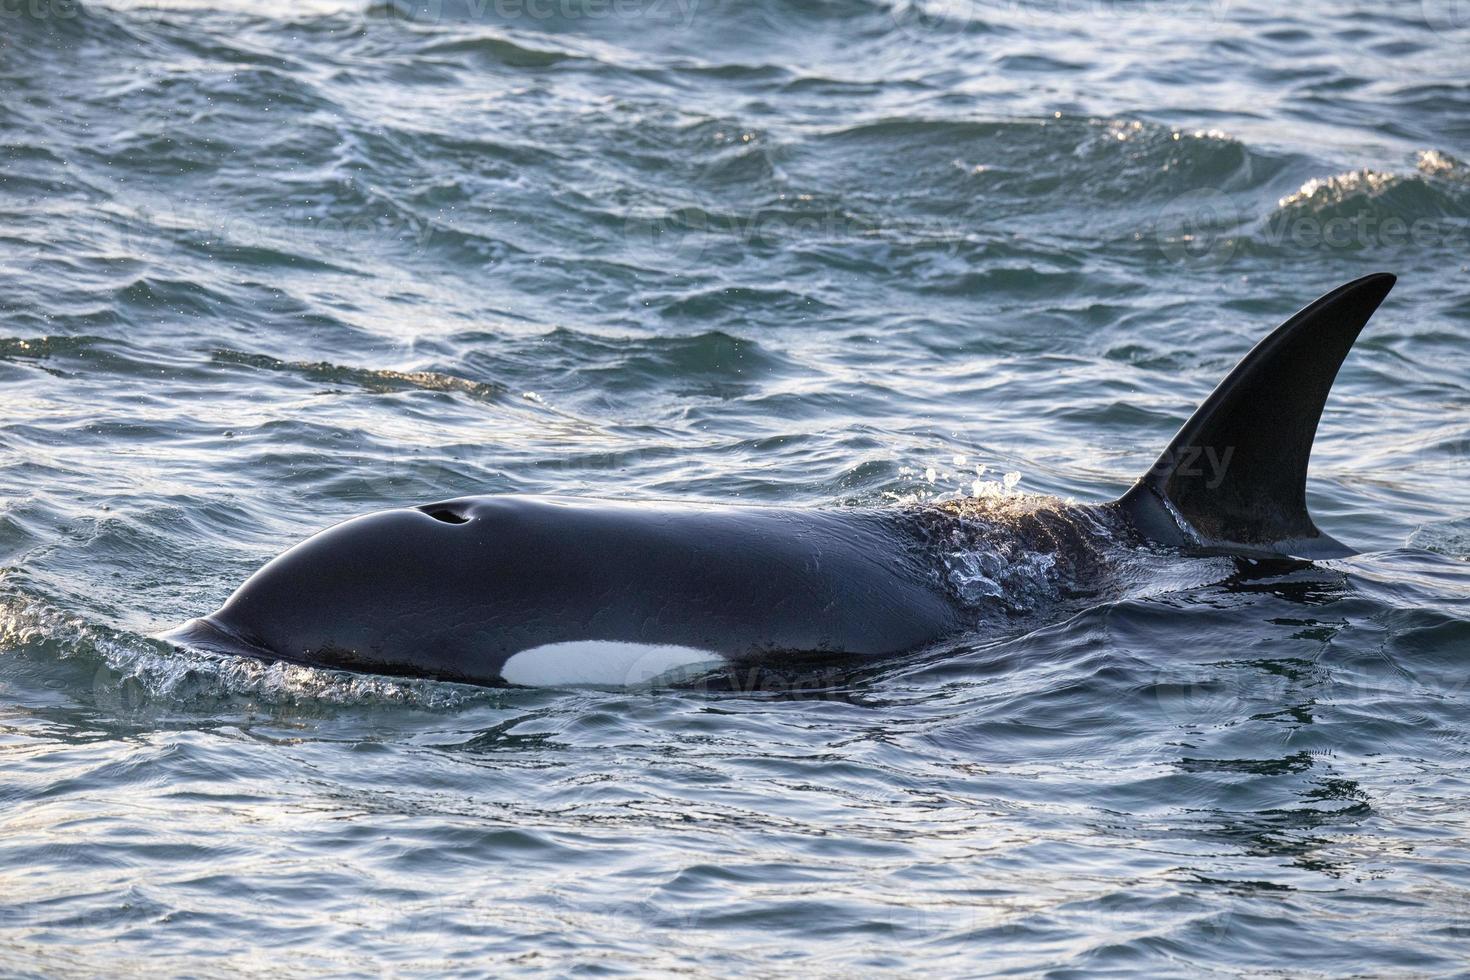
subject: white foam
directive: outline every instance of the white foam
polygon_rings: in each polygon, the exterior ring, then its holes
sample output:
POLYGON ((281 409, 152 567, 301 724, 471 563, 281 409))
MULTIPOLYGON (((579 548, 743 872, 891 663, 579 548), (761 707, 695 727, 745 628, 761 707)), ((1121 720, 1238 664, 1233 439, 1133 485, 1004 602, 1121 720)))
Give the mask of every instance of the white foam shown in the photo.
POLYGON ((724 658, 713 652, 684 646, 645 644, 614 641, 588 640, 547 644, 521 651, 511 656, 501 669, 501 676, 507 683, 536 687, 581 686, 635 687, 686 677, 723 662, 724 658))

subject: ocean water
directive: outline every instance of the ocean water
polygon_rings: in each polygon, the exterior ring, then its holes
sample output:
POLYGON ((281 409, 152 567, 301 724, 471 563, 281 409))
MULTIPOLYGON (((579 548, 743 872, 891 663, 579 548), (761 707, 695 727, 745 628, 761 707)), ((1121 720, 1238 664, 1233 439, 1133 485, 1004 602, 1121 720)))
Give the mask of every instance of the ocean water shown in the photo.
MULTIPOLYGON (((160 3, 13 0, 0 5, 0 973, 8 975, 882 974, 1423 976, 1470 968, 1470 18, 1463 3, 798 0, 182 0, 160 3), (1219 559, 1160 563, 1144 590, 880 663, 856 664, 800 689, 745 682, 650 689, 490 689, 342 674, 174 651, 151 635, 214 608, 259 564, 320 527, 377 508, 492 491, 910 509, 979 492, 1105 501, 1125 489, 1251 342, 1336 283, 1380 269, 1402 278, 1345 365, 1319 431, 1309 492, 1319 524, 1365 554, 1321 565, 1256 566, 1219 559)), ((1027 576, 984 554, 952 554, 956 574, 1027 603, 1027 576)))

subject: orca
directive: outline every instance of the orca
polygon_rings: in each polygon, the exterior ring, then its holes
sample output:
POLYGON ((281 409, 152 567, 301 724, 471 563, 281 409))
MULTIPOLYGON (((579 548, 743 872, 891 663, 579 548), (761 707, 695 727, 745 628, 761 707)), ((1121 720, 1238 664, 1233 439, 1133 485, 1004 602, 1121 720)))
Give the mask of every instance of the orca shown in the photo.
POLYGON ((1341 286, 1299 311, 1250 350, 1165 448, 1158 460, 1119 500, 1094 504, 981 502, 843 509, 610 501, 570 497, 470 496, 367 514, 318 532, 261 567, 216 611, 162 634, 176 646, 311 666, 497 686, 649 683, 730 663, 800 663, 835 657, 885 657, 919 649, 965 631, 1086 601, 1120 546, 1164 558, 1181 553, 1312 560, 1345 557, 1355 552, 1318 529, 1308 513, 1305 492, 1310 451, 1328 392, 1355 339, 1396 281, 1377 273, 1341 286))

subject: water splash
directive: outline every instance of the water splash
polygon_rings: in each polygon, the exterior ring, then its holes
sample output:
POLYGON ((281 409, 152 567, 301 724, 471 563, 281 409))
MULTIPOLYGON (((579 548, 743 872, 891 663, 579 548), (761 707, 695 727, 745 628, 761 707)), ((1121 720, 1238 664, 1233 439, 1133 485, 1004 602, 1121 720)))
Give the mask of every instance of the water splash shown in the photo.
POLYGON ((73 664, 92 672, 91 694, 97 706, 123 714, 164 711, 209 710, 244 701, 272 707, 396 705, 431 710, 456 708, 495 697, 484 689, 442 682, 362 675, 277 662, 272 663, 181 648, 139 634, 116 630, 70 615, 41 602, 15 597, 0 601, 0 655, 26 655, 61 664, 73 664))

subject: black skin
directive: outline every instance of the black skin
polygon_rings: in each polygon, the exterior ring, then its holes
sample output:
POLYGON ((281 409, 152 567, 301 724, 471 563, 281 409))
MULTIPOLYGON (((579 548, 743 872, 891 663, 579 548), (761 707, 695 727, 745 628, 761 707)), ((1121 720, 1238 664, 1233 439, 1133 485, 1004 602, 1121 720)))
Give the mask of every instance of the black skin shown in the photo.
POLYGON ((832 511, 745 506, 715 507, 629 504, 569 498, 486 496, 369 514, 329 528, 284 553, 255 573, 217 612, 175 630, 168 638, 186 645, 327 667, 489 684, 500 684, 500 667, 514 653, 552 642, 603 640, 693 647, 743 662, 803 654, 885 655, 915 649, 960 629, 968 621, 929 556, 924 527, 893 511, 832 511))

